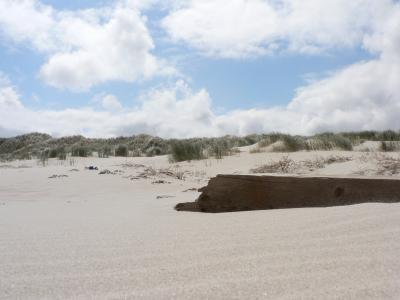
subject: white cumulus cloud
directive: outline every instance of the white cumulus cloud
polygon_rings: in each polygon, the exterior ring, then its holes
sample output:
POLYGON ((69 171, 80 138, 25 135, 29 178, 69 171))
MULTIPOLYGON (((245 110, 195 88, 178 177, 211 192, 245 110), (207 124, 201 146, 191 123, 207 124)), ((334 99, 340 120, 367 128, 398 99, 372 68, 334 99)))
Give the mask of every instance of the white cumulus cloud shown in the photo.
MULTIPOLYGON (((35 131, 44 132, 57 136, 79 134, 91 137, 106 137, 146 133, 163 137, 172 137, 179 138, 199 136, 218 136, 228 134, 242 135, 278 131, 296 134, 308 134, 328 130, 376 130, 392 128, 400 128, 400 109, 399 92, 394 83, 398 83, 400 78, 400 68, 393 67, 392 74, 388 77, 381 65, 385 63, 379 60, 351 66, 323 80, 313 83, 298 90, 297 95, 288 106, 262 109, 235 110, 220 114, 214 113, 211 98, 205 88, 194 92, 185 82, 179 81, 173 86, 153 90, 143 95, 141 105, 132 108, 99 110, 89 107, 77 109, 51 110, 33 110, 26 107, 0 107, 0 127, 3 132, 28 132, 35 131), (353 80, 361 73, 368 71, 375 75, 369 80, 353 80), (387 80, 387 86, 374 87, 373 80, 387 80), (331 89, 336 89, 336 95, 329 94, 331 89), (349 78, 353 79, 351 88, 349 88, 349 78), (359 102, 360 97, 365 100, 359 102)), ((114 98, 110 94, 101 100, 108 99, 114 107, 114 98)))
POLYGON ((118 100, 117 97, 111 94, 108 94, 104 96, 101 101, 102 107, 107 110, 116 111, 123 109, 121 104, 118 100))
MULTIPOLYGON (((217 136, 227 134, 241 135, 262 132, 278 131, 299 134, 310 134, 322 131, 367 130, 400 129, 400 3, 387 0, 364 0, 344 1, 338 0, 316 1, 306 0, 302 1, 288 0, 277 1, 233 0, 232 4, 237 11, 242 11, 243 20, 234 20, 244 26, 233 41, 229 39, 231 28, 234 33, 237 25, 228 18, 222 26, 229 34, 219 33, 218 23, 209 23, 209 36, 201 31, 204 24, 196 19, 206 18, 206 10, 197 15, 192 7, 222 5, 222 1, 193 0, 177 6, 170 17, 181 15, 189 27, 181 26, 182 34, 192 36, 190 19, 198 26, 196 36, 200 44, 192 44, 203 51, 217 55, 234 57, 258 54, 283 48, 290 51, 311 52, 327 48, 361 46, 372 53, 375 57, 346 66, 328 76, 298 88, 294 97, 287 106, 258 109, 239 109, 220 114, 213 110, 212 99, 206 89, 194 91, 184 81, 178 81, 175 85, 152 90, 143 95, 141 105, 132 108, 114 109, 120 107, 111 94, 104 103, 107 94, 103 95, 102 102, 104 110, 99 110, 89 107, 78 109, 52 110, 33 110, 22 105, 15 87, 5 79, 0 86, 0 132, 24 132, 39 131, 57 135, 81 134, 94 137, 113 136, 146 133, 167 137, 217 136), (254 41, 246 34, 262 29, 247 23, 253 19, 257 13, 267 13, 267 11, 280 20, 282 12, 287 14, 284 24, 284 41, 269 32, 264 39, 262 32, 253 35, 254 41), (320 3, 321 18, 307 18, 315 14, 296 8, 300 2, 310 9, 320 3), (338 20, 331 20, 328 10, 333 11, 338 20), (186 20, 187 10, 191 10, 192 16, 186 20), (355 3, 361 12, 353 12, 355 3), (259 5, 258 9, 252 10, 255 4, 259 5), (262 8, 268 4, 268 8, 265 12, 262 8), (225 40, 217 40, 220 34, 225 40), (289 32, 293 32, 293 37, 289 38, 289 32), (354 23, 354 29, 351 25, 350 18, 354 23), (210 45, 210 36, 214 39, 210 45)), ((234 8, 226 7, 227 14, 234 8)), ((213 12, 223 15, 223 10, 213 12)), ((98 20, 94 17, 93 23, 97 24, 98 20)), ((109 14, 116 14, 114 8, 109 14)), ((265 22, 259 19, 254 22, 265 22)))
POLYGON ((323 52, 330 49, 354 47, 359 46, 363 39, 365 34, 380 25, 392 11, 395 2, 391 0, 297 0, 190 0, 183 3, 165 17, 162 23, 172 40, 184 42, 208 55, 233 58, 250 57, 286 51, 311 54, 323 52))
POLYGON ((0 72, 0 109, 5 110, 22 108, 23 106, 19 98, 19 95, 15 87, 11 85, 10 81, 7 76, 0 72))
POLYGON ((113 6, 94 9, 71 11, 59 11, 36 0, 0 0, 0 33, 9 41, 26 44, 47 56, 47 61, 40 69, 39 76, 47 83, 55 87, 73 90, 86 90, 96 85, 109 81, 121 81, 132 82, 163 74, 170 74, 175 71, 161 59, 152 54, 154 44, 146 25, 146 19, 138 9, 144 5, 144 1, 118 1, 113 6))
MULTIPOLYGON (((141 106, 119 110, 96 110, 90 107, 75 109, 53 110, 44 109, 34 110, 27 107, 22 107, 18 109, 0 109, 0 126, 5 130, 13 129, 22 132, 29 132, 36 131, 48 133, 58 136, 76 134, 82 134, 86 136, 97 137, 125 135, 145 133, 167 137, 181 137, 215 135, 215 116, 211 110, 211 100, 206 90, 194 92, 183 81, 179 81, 173 86, 153 90, 143 95, 141 106)), ((116 104, 116 98, 110 95, 106 95, 102 98, 101 103, 116 104)))

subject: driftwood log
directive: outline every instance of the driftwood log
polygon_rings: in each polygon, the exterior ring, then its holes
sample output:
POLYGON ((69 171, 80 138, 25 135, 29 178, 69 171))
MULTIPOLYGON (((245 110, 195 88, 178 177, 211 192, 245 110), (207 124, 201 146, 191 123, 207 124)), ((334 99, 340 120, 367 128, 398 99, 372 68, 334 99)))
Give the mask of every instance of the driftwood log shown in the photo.
POLYGON ((175 206, 175 210, 183 210, 209 212, 225 212, 250 210, 314 207, 321 207, 356 204, 367 202, 400 202, 400 179, 386 178, 337 177, 312 177, 290 176, 265 176, 243 175, 218 175, 209 181, 208 185, 199 190, 201 194, 195 203, 181 203, 175 206))

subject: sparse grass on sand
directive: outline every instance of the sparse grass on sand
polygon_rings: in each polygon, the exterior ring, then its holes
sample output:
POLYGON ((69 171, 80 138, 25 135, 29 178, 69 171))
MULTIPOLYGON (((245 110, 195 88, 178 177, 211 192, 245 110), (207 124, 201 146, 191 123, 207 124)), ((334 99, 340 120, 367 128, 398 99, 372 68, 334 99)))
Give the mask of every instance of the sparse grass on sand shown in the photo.
POLYGON ((297 136, 293 136, 285 134, 274 133, 264 137, 257 145, 255 148, 251 149, 251 153, 257 153, 264 152, 265 147, 272 146, 271 152, 295 152, 304 150, 307 151, 313 151, 322 150, 326 151, 333 150, 342 150, 349 151, 353 150, 353 144, 350 139, 341 134, 325 133, 316 135, 311 137, 297 136))
POLYGON ((390 176, 400 174, 400 157, 395 157, 383 155, 377 155, 375 156, 377 161, 378 169, 376 173, 377 175, 390 176))
POLYGON ((74 136, 54 138, 47 134, 33 133, 10 138, 0 138, 0 161, 9 161, 15 159, 23 159, 40 158, 46 151, 49 158, 65 159, 69 156, 82 157, 89 157, 95 154, 99 157, 120 156, 141 156, 170 155, 171 161, 175 162, 213 157, 220 159, 225 156, 235 154, 234 148, 253 145, 257 143, 256 147, 252 149, 251 153, 263 152, 266 147, 272 146, 272 152, 289 152, 323 150, 341 150, 350 151, 356 146, 366 141, 381 141, 381 151, 400 151, 400 131, 386 130, 388 131, 370 131, 335 133, 322 133, 311 136, 295 136, 282 133, 255 134, 239 137, 230 135, 214 138, 164 139, 144 134, 134 136, 103 139, 94 139, 81 136, 74 136))
POLYGON ((256 168, 250 170, 251 173, 290 173, 294 172, 297 168, 297 163, 292 159, 287 156, 283 156, 280 160, 266 164, 256 168))
POLYGON ((380 150, 383 152, 396 152, 400 151, 400 142, 396 141, 381 141, 380 144, 380 150))
POLYGON ((258 167, 250 170, 251 173, 295 173, 305 171, 312 171, 316 169, 324 168, 328 165, 336 163, 341 163, 351 161, 352 159, 351 157, 343 156, 339 156, 333 155, 326 157, 315 157, 315 158, 297 162, 290 158, 289 156, 285 155, 280 159, 258 167))

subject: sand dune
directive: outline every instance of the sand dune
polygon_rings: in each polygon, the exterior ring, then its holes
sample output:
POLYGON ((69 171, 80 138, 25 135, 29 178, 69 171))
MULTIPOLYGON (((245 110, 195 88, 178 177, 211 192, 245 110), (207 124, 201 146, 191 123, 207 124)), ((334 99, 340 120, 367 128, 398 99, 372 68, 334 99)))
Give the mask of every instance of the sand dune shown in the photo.
MULTIPOLYGON (((370 203, 343 207, 311 208, 227 213, 217 215, 174 211, 173 206, 179 202, 193 201, 199 193, 191 190, 205 185, 209 177, 221 173, 248 173, 250 169, 267 162, 279 159, 284 154, 272 153, 245 153, 220 160, 196 161, 170 165, 166 157, 142 158, 77 159, 73 165, 52 160, 47 167, 38 166, 36 161, 12 162, 0 168, 0 299, 137 299, 200 299, 400 299, 400 204, 370 203), (84 170, 89 165, 98 165, 99 171, 84 170), (116 174, 98 175, 105 168, 116 174), (184 181, 174 177, 177 173, 184 173, 184 181), (66 176, 50 178, 53 174, 66 176)), ((364 159, 365 153, 349 152, 300 152, 289 155, 296 161, 335 154, 351 156, 351 161, 331 165, 315 170, 299 170, 309 174, 350 175, 358 172, 373 173, 376 163, 371 159, 364 159)))

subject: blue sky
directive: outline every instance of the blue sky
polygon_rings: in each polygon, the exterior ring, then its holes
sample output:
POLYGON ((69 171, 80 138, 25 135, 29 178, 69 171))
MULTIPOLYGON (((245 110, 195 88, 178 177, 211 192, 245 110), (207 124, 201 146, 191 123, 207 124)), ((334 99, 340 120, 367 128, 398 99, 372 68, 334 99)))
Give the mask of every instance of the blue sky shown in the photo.
POLYGON ((343 0, 315 1, 283 0, 279 1, 255 0, 213 1, 180 1, 128 0, 112 1, 0 0, 0 115, 0 135, 9 135, 31 131, 43 131, 55 135, 82 134, 90 136, 109 136, 148 133, 163 136, 183 137, 204 135, 243 134, 273 131, 307 134, 328 130, 332 131, 399 128, 400 124, 396 114, 400 110, 399 93, 394 86, 400 84, 399 55, 400 9, 397 1, 383 0, 356 0, 352 5, 343 0), (31 24, 24 27, 27 18, 31 19, 31 24))

